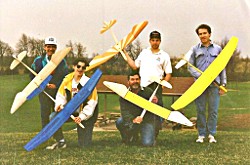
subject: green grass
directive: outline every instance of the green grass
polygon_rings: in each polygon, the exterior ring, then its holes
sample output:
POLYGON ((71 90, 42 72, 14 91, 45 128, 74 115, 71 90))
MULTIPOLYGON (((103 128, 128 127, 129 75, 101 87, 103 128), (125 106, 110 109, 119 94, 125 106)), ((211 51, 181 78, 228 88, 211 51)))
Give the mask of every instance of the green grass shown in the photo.
MULTIPOLYGON (((161 132, 157 140, 157 145, 151 148, 147 148, 139 146, 125 146, 120 143, 120 136, 117 131, 101 132, 94 132, 93 137, 93 147, 81 149, 77 147, 77 132, 69 131, 75 127, 74 123, 66 123, 63 127, 68 146, 65 150, 48 151, 44 150, 45 146, 55 142, 51 139, 30 152, 24 151, 23 146, 37 134, 41 129, 39 103, 37 97, 30 101, 27 101, 17 112, 12 115, 10 113, 10 108, 16 93, 20 91, 28 84, 29 80, 27 75, 22 76, 18 75, 12 76, 0 76, 0 92, 1 90, 0 100, 0 164, 95 164, 250 164, 249 154, 250 150, 250 123, 249 125, 250 117, 250 83, 229 83, 228 88, 234 90, 228 92, 225 96, 221 97, 221 102, 219 110, 219 117, 217 139, 219 143, 211 145, 207 142, 203 144, 197 144, 194 142, 197 135, 197 131, 193 129, 188 130, 174 131, 167 129, 161 132)), ((107 96, 107 112, 119 112, 118 95, 111 94, 107 96)), ((190 103, 183 111, 188 118, 196 115, 194 103, 190 103)), ((104 113, 104 95, 99 95, 100 113, 104 113)), ((164 97, 164 104, 169 109, 172 102, 172 97, 164 97)))
POLYGON ((0 150, 1 152, 0 162, 3 164, 65 164, 142 164, 250 164, 249 151, 249 136, 242 132, 219 132, 217 137, 218 143, 216 144, 210 144, 207 142, 203 144, 196 144, 194 140, 197 134, 193 131, 165 131, 160 134, 158 138, 158 143, 156 147, 147 148, 139 146, 127 146, 121 145, 120 140, 119 133, 117 132, 94 132, 93 139, 93 147, 81 149, 77 147, 77 137, 76 132, 66 132, 65 136, 68 141, 68 146, 66 149, 51 151, 44 150, 45 146, 52 143, 52 139, 41 145, 33 151, 29 152, 25 151, 22 147, 36 134, 32 133, 15 133, 14 135, 9 133, 5 134, 0 134, 1 146, 0 150))

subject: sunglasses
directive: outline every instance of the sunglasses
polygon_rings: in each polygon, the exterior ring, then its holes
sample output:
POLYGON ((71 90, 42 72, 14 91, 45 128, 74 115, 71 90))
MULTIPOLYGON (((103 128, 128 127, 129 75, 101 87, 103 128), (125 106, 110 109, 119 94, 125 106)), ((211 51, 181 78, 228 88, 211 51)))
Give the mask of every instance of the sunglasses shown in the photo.
POLYGON ((83 70, 87 67, 85 66, 77 65, 78 70, 80 68, 83 70))

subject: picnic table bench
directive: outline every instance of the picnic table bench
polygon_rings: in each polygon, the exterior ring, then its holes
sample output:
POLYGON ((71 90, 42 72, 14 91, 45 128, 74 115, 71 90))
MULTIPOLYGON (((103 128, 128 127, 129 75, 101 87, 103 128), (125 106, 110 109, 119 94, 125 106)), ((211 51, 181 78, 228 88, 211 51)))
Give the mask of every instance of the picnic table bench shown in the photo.
MULTIPOLYGON (((128 85, 127 81, 128 83, 127 75, 103 75, 100 79, 96 87, 98 92, 104 94, 104 116, 103 114, 101 119, 101 116, 98 120, 99 123, 103 122, 106 123, 107 119, 106 115, 107 109, 107 95, 110 94, 115 94, 113 91, 106 87, 103 83, 103 81, 107 81, 114 82, 126 85, 127 86, 128 85)), ((171 84, 173 88, 172 89, 164 88, 163 91, 163 96, 167 96, 172 97, 172 104, 175 100, 175 98, 180 96, 193 84, 194 80, 192 77, 172 77, 170 81, 169 81, 171 84)), ((120 113, 110 113, 110 119, 113 120, 118 119, 116 118, 120 117, 120 113)))

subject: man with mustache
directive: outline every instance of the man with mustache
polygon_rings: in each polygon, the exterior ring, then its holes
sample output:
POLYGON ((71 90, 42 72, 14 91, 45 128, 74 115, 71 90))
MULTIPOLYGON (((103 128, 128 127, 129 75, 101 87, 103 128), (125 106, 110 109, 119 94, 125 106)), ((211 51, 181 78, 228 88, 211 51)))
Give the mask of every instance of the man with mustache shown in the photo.
MULTIPOLYGON (((195 141, 198 143, 203 143, 206 136, 208 135, 209 143, 215 143, 217 142, 214 137, 216 133, 216 129, 218 116, 218 110, 220 95, 224 94, 223 90, 219 89, 213 84, 211 84, 195 101, 197 112, 197 119, 198 139, 195 141), (208 107, 208 116, 206 120, 206 104, 208 107)), ((199 69, 204 72, 220 53, 222 49, 220 46, 214 43, 210 40, 211 34, 211 27, 205 24, 202 24, 197 27, 196 32, 200 40, 200 43, 192 47, 190 51, 191 52, 191 56, 189 60, 191 64, 199 69)), ((216 79, 216 81, 221 84, 219 85, 226 86, 227 81, 225 68, 219 75, 216 79)), ((195 79, 199 78, 201 74, 191 66, 188 66, 188 70, 195 79)))
MULTIPOLYGON (((116 122, 116 126, 117 128, 120 132, 122 138, 122 142, 129 145, 130 144, 135 144, 138 140, 138 135, 140 132, 141 138, 141 144, 144 146, 153 146, 155 145, 156 137, 156 131, 157 127, 160 123, 159 116, 152 114, 154 113, 148 112, 146 113, 143 119, 139 116, 142 112, 142 108, 141 108, 134 104, 120 97, 119 101, 120 101, 121 116, 116 122)), ((153 92, 150 88, 146 87, 144 87, 144 88, 140 86, 140 77, 138 72, 134 71, 128 75, 128 82, 129 90, 134 93, 148 100, 153 92)), ((152 102, 157 103, 158 101, 157 97, 155 95, 152 101, 152 102)))

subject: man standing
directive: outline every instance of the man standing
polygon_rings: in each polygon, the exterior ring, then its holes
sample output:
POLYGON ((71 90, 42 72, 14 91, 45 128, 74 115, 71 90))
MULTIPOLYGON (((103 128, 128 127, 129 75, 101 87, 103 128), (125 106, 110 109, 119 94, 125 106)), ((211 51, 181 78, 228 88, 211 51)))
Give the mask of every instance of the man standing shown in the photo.
MULTIPOLYGON (((150 40, 149 40, 151 47, 144 49, 143 50, 135 61, 126 53, 125 53, 128 60, 127 61, 130 67, 135 70, 139 68, 139 72, 141 79, 141 86, 144 87, 148 86, 149 87, 153 90, 155 89, 158 84, 152 81, 151 79, 152 75, 154 77, 158 77, 159 79, 163 79, 167 81, 169 81, 171 77, 172 69, 170 58, 170 56, 164 51, 159 48, 161 41, 161 34, 157 31, 152 31, 150 34, 150 40)), ((157 92, 157 96, 159 100, 158 104, 162 106, 163 105, 162 98, 162 88, 158 88, 157 92)))
MULTIPOLYGON (((141 144, 144 146, 151 146, 155 145, 156 138, 156 134, 155 134, 157 127, 160 123, 160 117, 150 112, 146 113, 143 120, 141 119, 140 115, 142 112, 142 108, 141 108, 134 104, 120 97, 119 102, 120 100, 121 116, 116 122, 116 126, 117 128, 120 132, 122 138, 122 142, 126 144, 132 144, 138 141, 138 136, 139 132, 141 136, 141 144)), ((150 88, 147 87, 143 88, 140 86, 140 77, 138 73, 134 72, 132 72, 128 77, 128 82, 129 90, 134 93, 148 100, 153 92, 150 88)), ((152 102, 157 103, 158 101, 157 97, 155 96, 152 101, 152 102)))
MULTIPOLYGON (((224 94, 223 90, 218 89, 214 84, 211 84, 195 101, 196 106, 197 110, 197 119, 198 139, 195 141, 198 143, 204 143, 204 138, 208 135, 209 143, 215 143, 217 142, 214 137, 216 133, 216 129, 218 116, 218 109, 220 97, 221 94, 224 94), (206 105, 208 105, 208 117, 206 122, 206 105)), ((211 34, 211 29, 207 24, 202 24, 197 27, 196 32, 201 42, 191 48, 190 52, 192 52, 190 57, 189 62, 190 63, 202 71, 205 71, 208 67, 215 59, 222 50, 220 46, 214 43, 210 40, 211 34)), ((226 77, 226 73, 225 68, 219 75, 216 80, 220 85, 225 86, 227 81, 226 77)), ((196 80, 201 74, 192 67, 188 65, 188 70, 196 80)))
MULTIPOLYGON (((171 64, 170 57, 166 52, 161 49, 160 48, 161 38, 161 34, 157 31, 152 31, 150 34, 149 39, 150 37, 149 42, 151 46, 147 48, 142 50, 138 57, 135 61, 125 52, 129 66, 134 70, 139 69, 139 73, 141 78, 141 86, 144 87, 148 87, 152 89, 153 91, 157 88, 158 83, 152 81, 150 77, 156 77, 162 80, 163 79, 167 81, 171 79, 172 68, 171 64)), ((160 86, 157 91, 156 95, 158 99, 157 105, 163 106, 162 93, 162 87, 160 86)), ((158 133, 161 128, 161 123, 159 126, 158 124, 158 129, 156 130, 156 134, 159 134, 158 133)))
MULTIPOLYGON (((56 38, 52 37, 47 37, 45 40, 44 50, 46 51, 46 54, 41 55, 34 59, 34 61, 31 66, 32 69, 37 73, 39 73, 45 66, 50 60, 52 56, 56 51, 57 47, 57 42, 56 38)), ((45 92, 49 93, 54 99, 56 94, 56 93, 64 77, 68 72, 68 68, 65 59, 64 59, 51 74, 52 74, 52 78, 45 89, 45 92)), ((49 122, 49 117, 54 107, 54 103, 47 95, 42 92, 42 93, 39 94, 39 100, 40 104, 41 116, 42 128, 44 128, 49 122)), ((54 134, 54 138, 58 141, 62 141, 62 146, 66 146, 64 143, 64 139, 62 134, 58 132, 54 134)), ((30 78, 33 79, 35 75, 31 74, 30 73, 30 78)))
MULTIPOLYGON (((75 96, 82 87, 86 84, 89 79, 85 74, 85 70, 88 65, 88 63, 85 59, 81 58, 80 59, 76 59, 73 64, 73 66, 74 72, 71 73, 66 76, 63 80, 56 95, 56 101, 54 111, 59 112, 64 109, 63 108, 64 105, 71 100, 71 98, 75 96)), ((74 122, 78 124, 81 123, 83 124, 85 128, 84 129, 77 125, 78 141, 79 147, 87 147, 91 145, 92 143, 92 136, 94 125, 97 119, 98 113, 98 106, 97 108, 98 99, 97 90, 96 87, 88 98, 74 113, 74 115, 78 115, 75 118, 74 122)), ((60 140, 59 142, 57 141, 56 143, 52 145, 47 147, 47 149, 53 149, 60 148, 60 140)))

